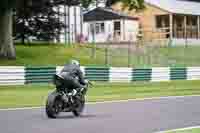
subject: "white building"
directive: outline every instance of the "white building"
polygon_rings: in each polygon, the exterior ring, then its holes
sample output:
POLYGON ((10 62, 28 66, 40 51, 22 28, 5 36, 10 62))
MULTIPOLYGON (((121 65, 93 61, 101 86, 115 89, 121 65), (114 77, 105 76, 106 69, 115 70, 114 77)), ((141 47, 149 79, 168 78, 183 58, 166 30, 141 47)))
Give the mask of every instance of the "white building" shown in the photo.
POLYGON ((138 18, 134 17, 131 17, 121 13, 117 12, 116 12, 111 9, 99 7, 87 12, 84 14, 84 18, 83 35, 87 38, 87 42, 104 42, 113 41, 118 42, 135 41, 137 36, 139 25, 138 18))
POLYGON ((74 43, 78 41, 80 41, 80 36, 83 35, 84 40, 87 39, 87 42, 97 42, 118 41, 118 42, 125 41, 135 41, 139 27, 138 18, 129 16, 126 15, 118 12, 116 12, 111 9, 105 8, 105 1, 107 0, 99 0, 97 4, 95 3, 94 3, 89 7, 87 12, 83 13, 83 11, 80 6, 73 6, 69 7, 61 6, 56 9, 64 15, 59 16, 60 21, 67 25, 67 28, 62 30, 61 33, 60 38, 59 38, 61 43, 74 43))
MULTIPOLYGON (((67 25, 67 28, 62 30, 61 33, 60 38, 60 42, 65 43, 73 43, 78 41, 77 38, 79 36, 83 33, 83 10, 80 5, 76 6, 72 6, 70 7, 62 5, 58 7, 55 9, 64 15, 59 16, 60 21, 67 25), (65 15, 66 13, 66 17, 65 15)), ((91 10, 97 7, 104 7, 105 5, 106 0, 97 0, 96 3, 91 4, 88 8, 88 10, 91 10)))
POLYGON ((65 42, 67 43, 71 43, 76 42, 77 35, 78 37, 82 32, 82 22, 83 24, 82 19, 83 21, 82 17, 82 13, 81 8, 80 6, 73 6, 69 7, 65 6, 59 6, 58 8, 57 6, 57 11, 58 9, 60 13, 62 13, 63 14, 59 16, 60 21, 67 25, 67 28, 62 30, 61 33, 60 38, 60 42, 65 43, 65 42))

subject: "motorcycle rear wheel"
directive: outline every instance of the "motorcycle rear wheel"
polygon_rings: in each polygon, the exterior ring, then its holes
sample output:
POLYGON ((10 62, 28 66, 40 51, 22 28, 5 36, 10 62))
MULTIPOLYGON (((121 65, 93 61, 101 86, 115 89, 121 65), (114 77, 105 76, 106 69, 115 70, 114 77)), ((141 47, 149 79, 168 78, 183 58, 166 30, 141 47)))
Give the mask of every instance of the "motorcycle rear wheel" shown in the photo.
POLYGON ((46 114, 48 117, 49 118, 57 118, 59 114, 61 109, 60 108, 62 107, 62 103, 59 93, 58 93, 55 91, 51 93, 48 97, 46 104, 46 114))

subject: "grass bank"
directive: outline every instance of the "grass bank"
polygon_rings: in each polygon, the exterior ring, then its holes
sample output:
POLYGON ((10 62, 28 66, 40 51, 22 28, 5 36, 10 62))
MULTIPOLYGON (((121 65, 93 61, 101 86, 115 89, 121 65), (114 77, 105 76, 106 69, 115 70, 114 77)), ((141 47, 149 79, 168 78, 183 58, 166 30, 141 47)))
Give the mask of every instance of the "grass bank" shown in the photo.
POLYGON ((9 66, 7 65, 16 66, 49 66, 62 65, 66 63, 71 59, 76 59, 80 60, 82 64, 95 65, 105 64, 103 63, 103 59, 101 56, 101 50, 97 50, 96 53, 98 56, 95 60, 91 60, 91 54, 90 56, 91 50, 91 48, 89 47, 77 46, 73 46, 53 45, 46 45, 48 46, 38 45, 34 46, 34 45, 27 46, 21 45, 17 45, 16 47, 17 59, 15 60, 9 60, 1 59, 0 64, 0 66, 9 66))
POLYGON ((184 130, 178 131, 164 132, 162 133, 200 133, 200 128, 193 128, 195 129, 190 129, 186 130, 188 129, 184 130))
POLYGON ((81 64, 87 66, 107 66, 105 62, 108 62, 109 66, 123 67, 127 67, 129 63, 133 67, 144 67, 177 66, 200 66, 200 58, 199 54, 200 48, 199 46, 188 46, 187 48, 183 47, 155 47, 157 48, 149 47, 145 47, 141 49, 137 50, 130 50, 129 52, 127 48, 112 48, 110 47, 106 54, 106 48, 97 48, 93 49, 93 44, 83 46, 79 45, 67 46, 55 44, 56 45, 26 45, 28 46, 20 45, 16 45, 17 60, 6 60, 0 59, 0 66, 6 66, 10 65, 19 66, 49 66, 62 65, 72 58, 80 60, 81 64))
MULTIPOLYGON (((91 88, 90 89, 87 96, 87 101, 92 102, 98 101, 121 100, 139 98, 159 97, 162 96, 171 96, 194 95, 200 95, 200 91, 199 87, 200 85, 200 81, 172 81, 172 82, 150 83, 145 82, 129 83, 95 83, 95 85, 91 88)), ((35 85, 13 86, 0 86, 0 108, 20 107, 43 106, 45 103, 46 98, 49 92, 53 91, 54 86, 50 84, 48 85, 35 85)))

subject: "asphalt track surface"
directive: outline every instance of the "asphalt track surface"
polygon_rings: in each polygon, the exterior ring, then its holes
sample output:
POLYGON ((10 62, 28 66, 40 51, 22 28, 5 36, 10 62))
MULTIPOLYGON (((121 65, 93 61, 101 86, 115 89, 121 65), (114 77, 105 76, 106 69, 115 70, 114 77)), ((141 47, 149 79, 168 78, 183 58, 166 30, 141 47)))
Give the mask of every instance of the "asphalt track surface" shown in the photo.
POLYGON ((70 113, 62 113, 58 119, 49 119, 46 117, 44 108, 38 109, 20 110, 0 111, 0 133, 154 133, 160 131, 179 128, 187 127, 196 126, 200 125, 200 99, 199 95, 194 97, 169 98, 157 99, 145 100, 122 102, 109 103, 91 104, 92 105, 87 104, 84 113, 82 117, 76 118, 70 113))

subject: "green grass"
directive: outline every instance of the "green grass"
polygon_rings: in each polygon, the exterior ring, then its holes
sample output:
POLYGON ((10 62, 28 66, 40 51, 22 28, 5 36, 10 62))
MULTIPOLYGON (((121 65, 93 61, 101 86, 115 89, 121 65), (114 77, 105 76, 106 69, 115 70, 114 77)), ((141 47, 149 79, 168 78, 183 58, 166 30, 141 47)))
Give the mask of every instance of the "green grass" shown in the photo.
MULTIPOLYGON (((17 45, 16 47, 17 59, 15 60, 5 60, 5 59, 0 61, 0 65, 2 66, 6 65, 25 66, 49 66, 62 65, 72 58, 74 59, 78 59, 80 60, 82 64, 91 64, 89 65, 103 64, 103 61, 101 57, 94 60, 91 60, 91 54, 90 56, 91 50, 91 48, 86 47, 74 46, 76 47, 64 46, 55 45, 41 46, 32 46, 17 45)), ((96 52, 99 55, 101 55, 100 50, 96 52)))
MULTIPOLYGON (((199 87, 200 85, 200 81, 173 81, 171 82, 150 83, 146 82, 124 83, 94 83, 95 85, 91 88, 90 89, 87 96, 87 101, 92 102, 99 101, 120 100, 127 99, 155 97, 166 96, 171 96, 194 95, 200 95, 200 91, 199 87)), ((49 93, 53 90, 54 86, 50 84, 48 85, 35 85, 13 86, 0 86, 0 108, 19 107, 41 106, 44 105, 48 94, 49 93)))
POLYGON ((180 131, 168 132, 164 132, 167 133, 200 133, 200 128, 197 128, 193 129, 180 131))
MULTIPOLYGON (((95 54, 93 54, 92 44, 85 46, 75 45, 71 46, 55 45, 27 45, 28 46, 20 45, 16 45, 17 59, 15 60, 6 60, 0 59, 0 66, 6 66, 10 65, 21 66, 49 66, 62 65, 72 58, 80 60, 82 65, 87 66, 105 66, 128 67, 128 49, 116 48, 110 48, 108 53, 109 57, 108 59, 109 65, 106 65, 106 56, 105 48, 95 48, 95 54)), ((200 58, 199 54, 200 48, 199 46, 191 46, 186 48, 182 47, 158 47, 154 48, 146 47, 143 49, 132 51, 130 55, 130 66, 135 67, 156 67, 165 66, 163 67, 170 66, 200 66, 200 58), (146 52, 144 53, 140 53, 140 50, 146 52)))

